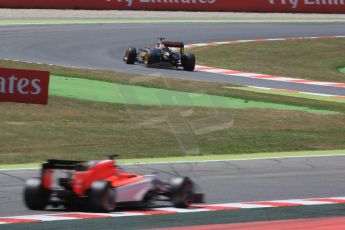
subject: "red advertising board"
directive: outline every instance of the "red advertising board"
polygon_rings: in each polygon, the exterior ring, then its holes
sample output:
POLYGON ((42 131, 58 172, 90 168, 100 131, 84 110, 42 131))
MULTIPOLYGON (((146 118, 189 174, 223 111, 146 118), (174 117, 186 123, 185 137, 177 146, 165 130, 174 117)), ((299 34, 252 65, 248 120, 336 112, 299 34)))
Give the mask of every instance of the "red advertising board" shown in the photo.
POLYGON ((0 101, 37 104, 47 104, 48 102, 49 72, 45 71, 27 70, 14 69, 0 68, 0 101))
POLYGON ((200 11, 231 11, 258 12, 301 12, 324 13, 345 13, 345 0, 0 0, 0 7, 5 8, 45 8, 68 9, 93 9, 144 10, 165 10, 200 11))

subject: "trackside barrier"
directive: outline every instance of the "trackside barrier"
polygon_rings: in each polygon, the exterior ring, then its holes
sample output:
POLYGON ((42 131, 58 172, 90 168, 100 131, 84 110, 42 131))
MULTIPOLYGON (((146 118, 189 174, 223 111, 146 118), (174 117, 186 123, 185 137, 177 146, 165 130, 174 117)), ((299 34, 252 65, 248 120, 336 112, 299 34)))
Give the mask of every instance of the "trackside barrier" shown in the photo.
POLYGON ((248 12, 294 12, 317 13, 345 13, 345 0, 0 0, 0 8, 44 8, 67 9, 84 9, 119 10, 159 10, 182 11, 220 11, 233 12, 237 11, 248 12))
POLYGON ((38 104, 48 104, 48 99, 49 77, 50 73, 45 71, 27 70, 14 69, 0 68, 0 101, 11 102, 23 103, 38 104))

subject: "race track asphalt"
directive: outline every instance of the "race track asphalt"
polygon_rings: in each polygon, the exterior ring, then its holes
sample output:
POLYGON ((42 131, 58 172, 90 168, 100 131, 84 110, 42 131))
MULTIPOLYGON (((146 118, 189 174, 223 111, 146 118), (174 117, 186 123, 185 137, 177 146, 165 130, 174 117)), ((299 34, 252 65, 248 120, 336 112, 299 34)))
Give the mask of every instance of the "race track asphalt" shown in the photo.
MULTIPOLYGON (((201 163, 178 163, 124 166, 124 169, 130 172, 146 174, 157 174, 160 178, 165 179, 178 175, 190 176, 195 182, 199 191, 205 194, 207 203, 213 204, 235 202, 262 201, 307 198, 336 197, 343 197, 345 193, 345 171, 344 166, 345 156, 328 156, 330 157, 294 158, 232 161, 201 163)), ((22 200, 24 180, 29 178, 38 176, 38 170, 7 170, 5 171, 0 171, 0 201, 1 206, 0 211, 0 217, 19 215, 30 215, 44 213, 44 212, 29 211, 25 207, 22 200)))
POLYGON ((238 39, 279 38, 309 36, 329 36, 344 35, 345 23, 205 23, 132 23, 104 24, 65 25, 18 25, 14 26, 4 25, 0 26, 0 59, 23 60, 51 64, 131 72, 198 80, 221 82, 272 88, 278 88, 317 93, 340 95, 345 95, 345 89, 332 87, 280 82, 258 79, 252 79, 241 77, 234 77, 202 72, 188 72, 172 70, 147 68, 137 65, 131 66, 123 64, 122 59, 125 49, 132 46, 139 48, 147 46, 153 46, 158 37, 165 37, 170 39, 183 41, 187 44, 214 41, 224 41, 238 39))
MULTIPOLYGON (((52 25, 0 26, 0 59, 11 59, 70 66, 124 71, 190 79, 221 82, 276 88, 281 88, 318 93, 345 95, 345 89, 289 83, 275 82, 266 80, 250 79, 239 77, 231 77, 214 74, 199 72, 188 73, 181 71, 157 69, 149 69, 139 66, 128 66, 121 61, 124 50, 129 46, 142 47, 146 45, 152 46, 158 37, 164 36, 172 40, 180 40, 186 43, 197 43, 211 41, 222 41, 236 39, 276 38, 285 37, 308 36, 344 35, 345 23, 215 23, 211 24, 185 23, 172 23, 156 24, 114 24, 52 25)), ((336 157, 304 158, 225 162, 175 164, 125 167, 141 173, 151 173, 156 171, 163 176, 168 172, 179 172, 194 179, 206 195, 207 203, 218 203, 318 197, 343 196, 345 191, 344 164, 345 156, 336 157)), ((37 213, 29 211, 23 206, 22 197, 23 180, 39 174, 34 170, 23 170, 21 171, 0 171, 0 216, 24 215, 37 213)))

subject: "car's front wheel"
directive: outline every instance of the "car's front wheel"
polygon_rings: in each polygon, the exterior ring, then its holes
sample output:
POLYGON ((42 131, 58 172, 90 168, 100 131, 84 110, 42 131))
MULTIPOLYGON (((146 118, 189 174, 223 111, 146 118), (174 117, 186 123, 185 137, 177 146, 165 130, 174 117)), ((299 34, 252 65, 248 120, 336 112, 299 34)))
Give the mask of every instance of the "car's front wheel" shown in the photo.
POLYGON ((137 53, 135 48, 131 47, 132 48, 129 48, 126 50, 124 59, 127 65, 128 64, 134 64, 136 60, 137 53))
POLYGON ((160 58, 161 54, 159 50, 152 49, 147 52, 145 56, 144 63, 147 66, 149 66, 156 63, 160 62, 160 58))
POLYGON ((170 189, 171 189, 170 193, 170 197, 171 201, 175 207, 180 208, 185 208, 189 206, 193 200, 193 198, 194 190, 192 181, 189 178, 185 177, 176 177, 178 178, 173 178, 170 182, 170 189))
POLYGON ((145 208, 150 208, 154 206, 154 201, 157 195, 155 191, 151 190, 146 193, 142 202, 142 206, 145 208))

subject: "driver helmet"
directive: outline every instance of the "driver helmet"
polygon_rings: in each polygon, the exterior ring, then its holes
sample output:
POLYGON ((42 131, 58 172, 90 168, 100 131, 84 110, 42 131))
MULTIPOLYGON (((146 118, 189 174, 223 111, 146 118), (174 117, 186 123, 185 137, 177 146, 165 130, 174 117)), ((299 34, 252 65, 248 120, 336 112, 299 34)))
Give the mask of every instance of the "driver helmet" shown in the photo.
POLYGON ((167 47, 161 42, 158 44, 158 48, 162 50, 163 50, 167 47))

